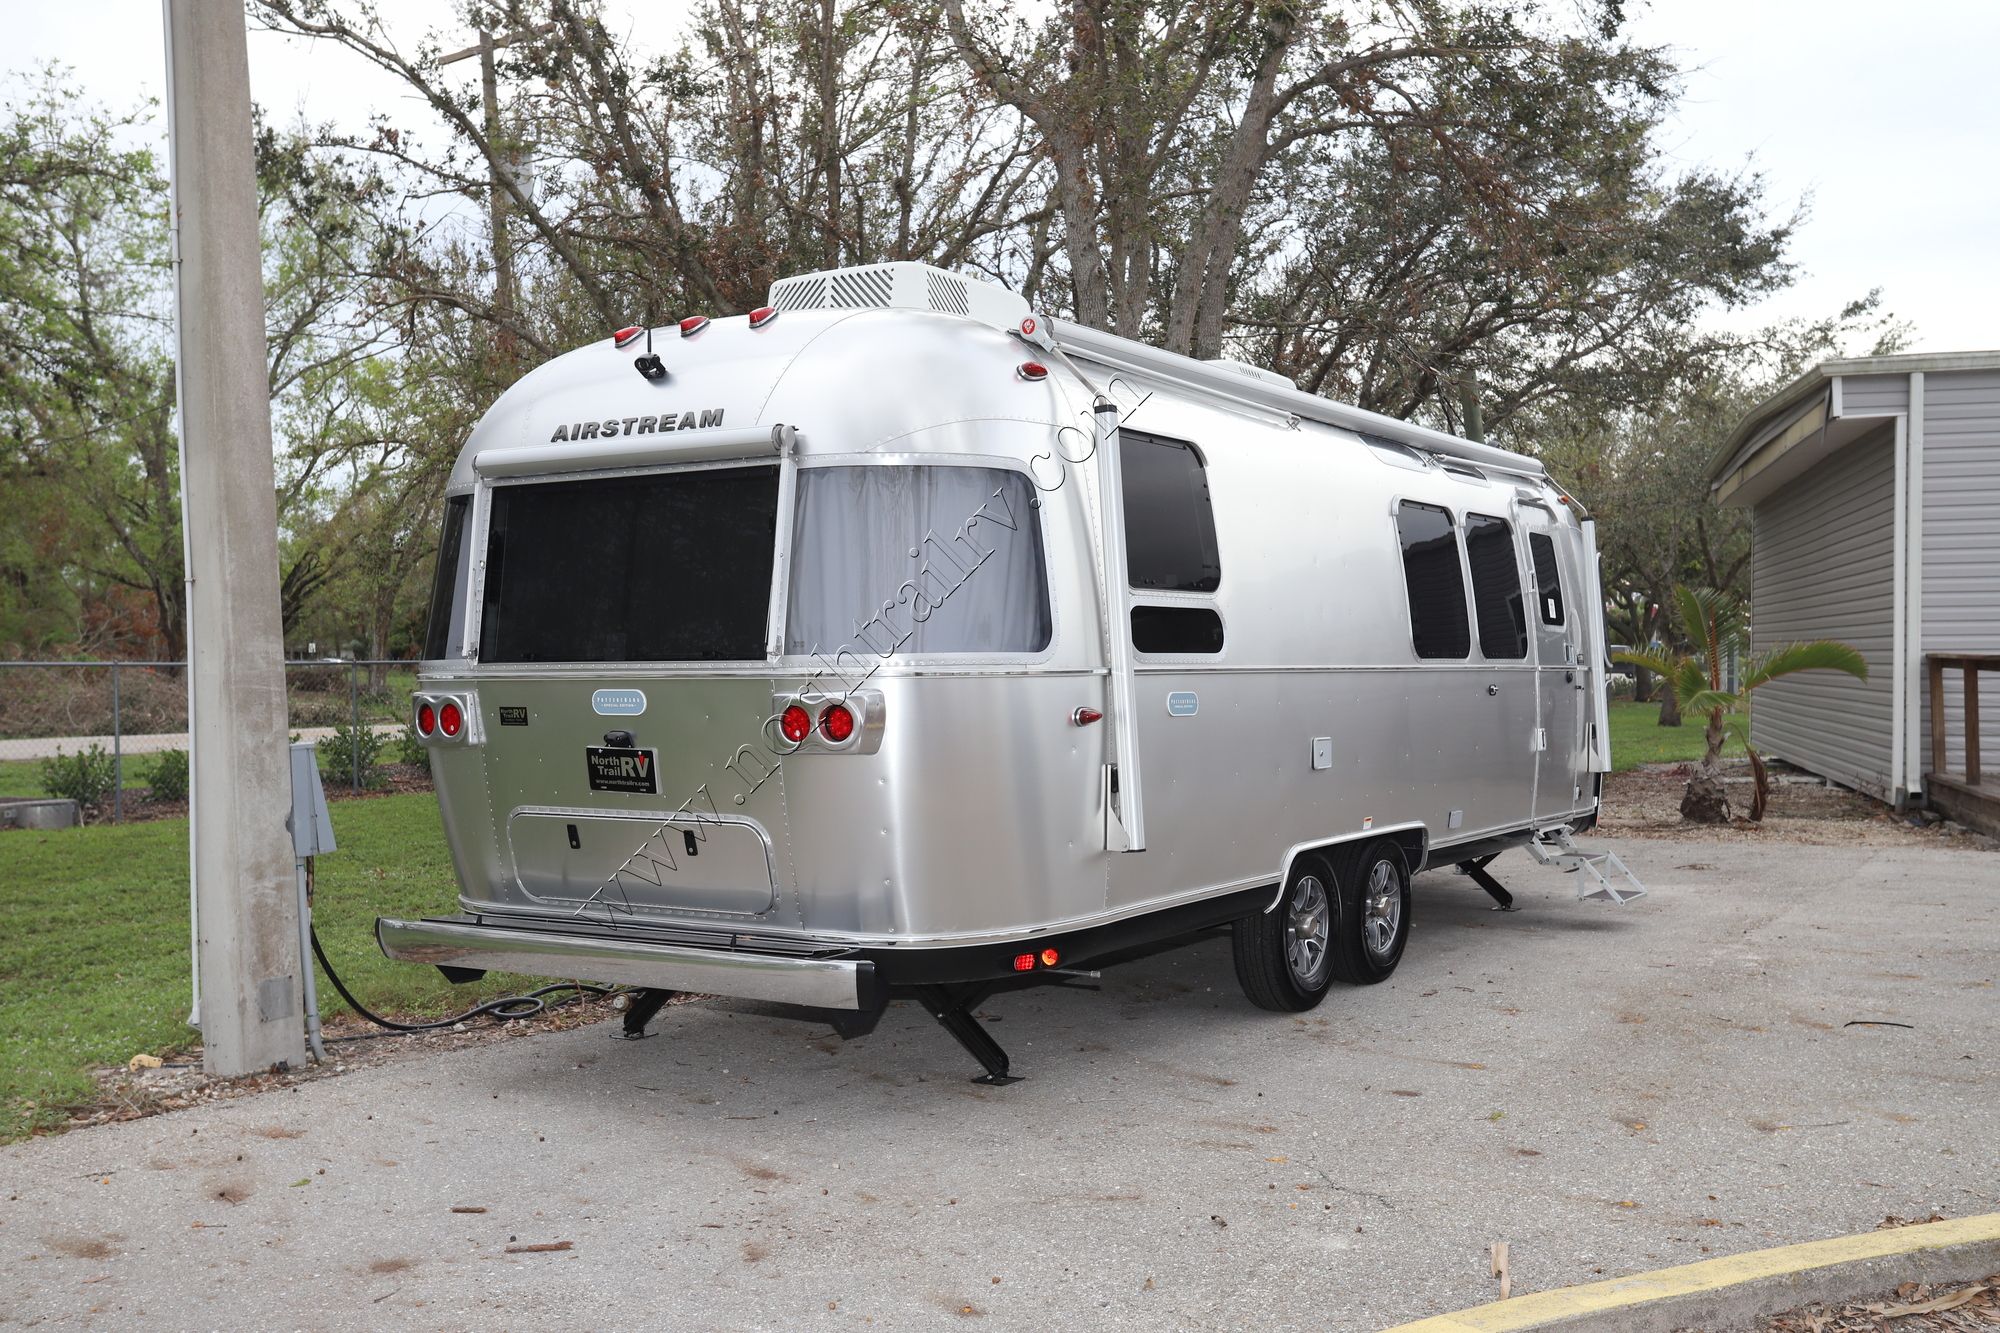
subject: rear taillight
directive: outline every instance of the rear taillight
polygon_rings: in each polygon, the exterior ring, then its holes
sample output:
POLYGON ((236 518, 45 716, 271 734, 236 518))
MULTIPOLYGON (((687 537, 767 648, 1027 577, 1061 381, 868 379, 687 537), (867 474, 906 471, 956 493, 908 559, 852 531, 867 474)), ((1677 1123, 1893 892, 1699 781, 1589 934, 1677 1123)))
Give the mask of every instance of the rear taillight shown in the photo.
POLYGON ((843 743, 854 734, 855 720, 853 714, 844 704, 832 703, 822 710, 819 720, 820 731, 827 740, 836 744, 843 743))
POLYGON ((420 736, 428 737, 433 734, 437 726, 437 714, 432 704, 425 702, 420 705, 417 711, 415 725, 420 736))
POLYGON ((438 710, 437 718, 438 728, 444 736, 456 738, 461 732, 464 724, 464 716, 458 704, 448 700, 438 710))
POLYGON ((806 709, 796 703, 784 708, 780 718, 781 733, 787 741, 796 744, 804 742, 812 731, 812 719, 806 709))

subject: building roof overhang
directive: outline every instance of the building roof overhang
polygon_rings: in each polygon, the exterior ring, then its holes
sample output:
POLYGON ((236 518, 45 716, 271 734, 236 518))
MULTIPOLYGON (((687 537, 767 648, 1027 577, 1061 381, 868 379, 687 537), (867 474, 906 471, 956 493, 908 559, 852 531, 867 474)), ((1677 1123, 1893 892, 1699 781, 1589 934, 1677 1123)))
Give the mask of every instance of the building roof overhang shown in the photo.
POLYGON ((1706 465, 1706 476, 1719 503, 1729 506, 1752 505, 1828 456, 1882 424, 1881 415, 1845 417, 1838 411, 1831 385, 1841 377, 2000 369, 2000 350, 1943 353, 1926 353, 1831 359, 1815 365, 1748 413, 1706 465))

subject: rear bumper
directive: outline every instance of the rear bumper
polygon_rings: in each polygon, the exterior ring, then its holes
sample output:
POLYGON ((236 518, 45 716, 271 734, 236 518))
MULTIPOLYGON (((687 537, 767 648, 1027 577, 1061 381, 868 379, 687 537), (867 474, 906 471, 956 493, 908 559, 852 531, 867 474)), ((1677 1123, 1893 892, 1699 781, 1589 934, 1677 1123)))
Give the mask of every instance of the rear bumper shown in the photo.
POLYGON ((377 941, 386 956, 398 960, 448 967, 521 973, 757 1000, 827 1009, 858 1010, 868 1006, 877 991, 873 963, 867 960, 794 957, 491 925, 468 918, 409 921, 381 918, 376 923, 377 941))

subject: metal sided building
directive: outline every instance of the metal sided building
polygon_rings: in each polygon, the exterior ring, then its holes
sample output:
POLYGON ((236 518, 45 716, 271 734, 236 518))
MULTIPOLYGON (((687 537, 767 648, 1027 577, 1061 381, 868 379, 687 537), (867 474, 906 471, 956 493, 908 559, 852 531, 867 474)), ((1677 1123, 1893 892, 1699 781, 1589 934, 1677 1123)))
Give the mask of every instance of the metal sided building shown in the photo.
MULTIPOLYGON (((1707 474, 1719 503, 1753 510, 1752 633, 1754 650, 1816 637, 1848 641, 1863 652, 1871 673, 1866 683, 1836 672, 1811 672, 1775 681, 1757 691, 1750 738, 1759 749, 1901 807, 1918 797, 1945 797, 1927 778, 1934 767, 1926 658, 2000 653, 2000 351, 1832 359, 1813 368, 1750 413, 1712 460, 1707 474)), ((1944 691, 1946 772, 1966 774, 1964 698, 1954 679, 1944 691)))

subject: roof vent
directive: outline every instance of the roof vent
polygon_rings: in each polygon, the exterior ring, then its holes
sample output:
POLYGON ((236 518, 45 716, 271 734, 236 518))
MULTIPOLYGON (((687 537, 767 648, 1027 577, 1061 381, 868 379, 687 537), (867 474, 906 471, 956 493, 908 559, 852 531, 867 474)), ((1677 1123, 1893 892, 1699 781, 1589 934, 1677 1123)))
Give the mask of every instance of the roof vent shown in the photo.
POLYGON ((1023 298, 1001 286, 978 279, 968 279, 918 262, 896 262, 799 275, 777 281, 770 289, 768 304, 779 310, 888 308, 924 310, 964 317, 1011 332, 1031 312, 1023 298))
POLYGON ((1276 372, 1231 358, 1207 358, 1205 364, 1224 369, 1271 386, 1292 389, 1298 388, 1293 380, 1276 372))

